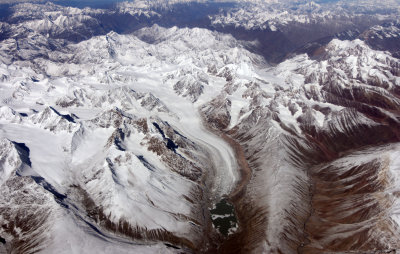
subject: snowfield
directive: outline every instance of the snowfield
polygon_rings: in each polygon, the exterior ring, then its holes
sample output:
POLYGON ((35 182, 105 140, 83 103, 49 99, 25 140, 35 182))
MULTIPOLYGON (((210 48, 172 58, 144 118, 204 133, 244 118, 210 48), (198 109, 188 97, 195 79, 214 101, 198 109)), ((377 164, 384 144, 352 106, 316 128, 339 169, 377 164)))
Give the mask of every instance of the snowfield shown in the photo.
MULTIPOLYGON (((89 235, 98 233, 79 220, 87 223, 85 202, 76 197, 76 188, 82 189, 112 222, 126 220, 130 225, 148 230, 164 230, 180 237, 200 238, 193 231, 201 232, 202 222, 197 217, 202 216, 202 208, 194 209, 192 202, 205 191, 214 201, 228 195, 238 180, 238 172, 232 148, 219 137, 203 126, 198 108, 207 101, 214 89, 222 89, 224 79, 206 74, 208 66, 204 66, 205 59, 214 59, 207 62, 217 68, 244 60, 250 63, 251 59, 244 50, 225 43, 233 38, 197 29, 165 29, 155 26, 141 31, 134 35, 123 36, 113 33, 66 47, 65 52, 57 55, 48 51, 50 59, 36 57, 11 65, 3 64, 4 82, 2 82, 1 137, 14 142, 23 143, 28 148, 31 165, 22 171, 8 165, 3 170, 3 183, 17 169, 19 175, 40 177, 66 199, 53 204, 58 218, 51 222, 54 232, 45 244, 47 252, 62 250, 66 253, 80 253, 84 250, 93 249, 104 250, 101 244, 89 235), (183 88, 186 92, 184 96, 178 95, 173 86, 187 75, 203 75, 204 84, 195 104, 189 98, 198 84, 186 83, 183 88), (174 155, 149 149, 151 138, 163 144, 163 135, 179 135, 181 141, 174 155), (187 177, 195 173, 190 171, 182 176, 170 163, 184 163, 182 167, 196 167, 200 175, 207 175, 213 179, 211 189, 207 190, 199 177, 187 177), (157 40, 157 46, 141 41, 147 34, 165 34, 157 40), (208 44, 198 45, 196 52, 192 52, 193 45, 188 42, 194 35, 208 44), (65 235, 66 243, 60 243, 56 235, 65 235), (59 65, 56 59, 68 59, 66 64, 59 65), (220 48, 221 55, 209 49, 216 47, 220 48), (88 239, 86 245, 80 244, 82 236, 88 239), (180 156, 180 161, 165 162, 165 160, 177 160, 173 156, 180 156), (193 146, 197 149, 186 151, 185 146, 193 146), (61 208, 74 207, 65 210, 61 208)), ((129 242, 122 239, 115 239, 110 242, 129 242)), ((9 47, 2 52, 13 49, 11 40, 9 47)), ((131 248, 129 244, 120 249, 131 248)), ((146 247, 137 247, 146 252, 146 247)), ((106 237, 115 238, 106 233, 106 237)), ((210 202, 206 199, 200 202, 210 202)))

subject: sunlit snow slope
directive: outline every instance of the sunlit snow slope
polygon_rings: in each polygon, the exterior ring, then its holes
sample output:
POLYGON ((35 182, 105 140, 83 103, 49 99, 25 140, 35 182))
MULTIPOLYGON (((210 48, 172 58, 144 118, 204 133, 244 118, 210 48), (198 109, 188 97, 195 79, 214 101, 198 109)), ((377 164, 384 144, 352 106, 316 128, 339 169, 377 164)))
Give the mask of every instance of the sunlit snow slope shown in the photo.
MULTIPOLYGON (((46 195, 54 196, 49 206, 54 210, 48 218, 49 230, 57 234, 65 234, 63 243, 52 234, 40 235, 46 240, 39 240, 32 234, 28 242, 20 245, 12 242, 15 237, 13 229, 3 229, 1 236, 9 243, 8 248, 17 250, 34 244, 35 248, 56 251, 71 249, 80 252, 89 248, 102 249, 102 245, 90 244, 82 245, 77 234, 88 234, 118 242, 150 245, 160 241, 192 249, 205 248, 211 225, 208 207, 212 201, 230 193, 239 178, 233 151, 226 142, 203 126, 198 107, 224 86, 225 79, 208 73, 208 64, 218 69, 241 62, 251 63, 251 54, 241 49, 230 36, 224 36, 198 29, 165 29, 155 26, 132 35, 123 36, 113 33, 63 48, 55 52, 43 47, 32 52, 29 47, 37 47, 36 41, 47 39, 37 34, 27 37, 23 42, 10 39, 2 43, 1 124, 1 135, 7 147, 19 150, 17 143, 22 145, 28 163, 21 167, 7 162, 2 177, 2 184, 10 184, 12 174, 29 177, 44 188, 46 195), (24 59, 8 62, 11 54, 16 56, 23 55, 24 59), (157 34, 152 43, 146 42, 152 34, 157 34), (190 42, 195 37, 205 43, 201 44, 190 42), (35 53, 40 51, 44 54, 40 58, 35 53), (21 49, 23 43, 27 48, 21 49)), ((12 222, 7 218, 21 209, 7 205, 9 211, 2 213, 4 225, 12 222)), ((24 209, 24 213, 30 214, 31 209, 24 209)), ((15 160, 21 157, 17 152, 15 160)))

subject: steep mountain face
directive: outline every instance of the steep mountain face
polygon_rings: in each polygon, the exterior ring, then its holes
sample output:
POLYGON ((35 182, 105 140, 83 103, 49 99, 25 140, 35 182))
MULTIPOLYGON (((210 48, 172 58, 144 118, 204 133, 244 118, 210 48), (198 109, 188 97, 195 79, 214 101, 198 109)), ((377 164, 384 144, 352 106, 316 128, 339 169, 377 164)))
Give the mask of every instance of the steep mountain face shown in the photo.
POLYGON ((303 55, 284 62, 253 81, 242 86, 238 85, 240 79, 234 78, 219 96, 219 107, 214 107, 215 102, 211 102, 204 112, 209 122, 213 122, 217 119, 237 119, 231 116, 232 105, 243 105, 239 112, 239 122, 235 125, 228 120, 223 124, 213 124, 215 128, 222 129, 242 146, 244 155, 253 174, 242 192, 233 197, 239 203, 238 212, 245 222, 242 232, 227 241, 225 252, 246 251, 273 253, 323 253, 359 251, 390 251, 398 248, 397 201, 396 195, 397 153, 399 137, 399 78, 398 74, 399 62, 387 54, 372 50, 361 41, 346 42, 334 40, 322 49, 318 60, 312 60, 303 55), (233 98, 243 98, 236 102, 233 98))
MULTIPOLYGON (((162 20, 166 12, 174 13, 174 1, 120 3, 113 10, 83 9, 47 4, 23 4, 14 6, 14 14, 0 26, 0 110, 0 252, 13 253, 292 253, 391 253, 400 249, 400 199, 399 195, 400 145, 400 62, 397 57, 397 22, 377 23, 398 15, 384 6, 377 10, 372 2, 358 4, 353 13, 337 14, 347 3, 339 2, 328 14, 326 5, 295 3, 296 9, 284 13, 273 10, 271 6, 286 8, 290 3, 273 3, 262 1, 247 5, 245 9, 209 17, 218 32, 202 28, 163 27, 156 24, 149 26, 154 20, 162 20), (280 34, 285 42, 285 33, 321 22, 329 26, 334 18, 343 20, 345 24, 314 44, 302 40, 300 49, 284 61, 272 67, 258 51, 259 41, 237 41, 237 30, 247 34, 280 34), (119 34, 107 20, 115 15, 122 18, 115 23, 137 19, 119 34), (358 29, 372 7, 379 16, 366 25, 366 29, 358 29), (253 19, 269 27, 256 26, 240 27, 253 19), (260 16, 267 9, 275 15, 265 20, 260 16), (235 29, 225 28, 229 16, 235 29)), ((279 54, 290 52, 292 45, 279 54)))
POLYGON ((2 225, 2 232, 7 232, 7 234, 2 234, 3 243, 9 243, 0 247, 0 250, 10 253, 35 253, 41 250, 45 247, 49 237, 42 232, 49 230, 54 215, 56 214, 57 206, 51 194, 38 185, 33 178, 20 175, 19 173, 25 167, 29 167, 29 158, 24 145, 9 141, 8 139, 3 138, 0 142, 1 156, 1 202, 0 210, 2 225))
POLYGON ((393 56, 399 58, 400 54, 398 48, 400 37, 400 25, 399 21, 393 21, 395 22, 390 22, 375 26, 372 27, 363 33, 360 37, 364 40, 373 48, 379 50, 387 50, 392 53, 393 56))
MULTIPOLYGON (((61 51, 52 51, 43 44, 33 44, 33 40, 46 41, 39 35, 26 38, 27 48, 16 47, 16 41, 11 39, 3 43, 3 60, 11 52, 17 59, 11 63, 3 63, 2 106, 2 136, 15 142, 23 142, 30 151, 31 163, 23 174, 50 188, 50 200, 55 199, 54 209, 69 214, 66 218, 80 224, 70 230, 82 232, 88 231, 107 239, 113 235, 113 241, 122 243, 132 240, 153 245, 160 241, 168 243, 164 248, 182 248, 186 251, 200 251, 215 243, 216 232, 212 227, 208 208, 212 202, 229 193, 237 178, 234 156, 229 146, 203 127, 194 102, 199 103, 215 90, 210 84, 222 84, 224 79, 207 73, 206 63, 217 70, 229 65, 251 64, 251 54, 242 49, 231 37, 197 29, 165 29, 155 26, 140 31, 135 35, 124 36, 113 33, 76 44, 69 45, 61 51), (203 44, 195 44, 190 40, 197 37, 205 39, 203 44), (153 33, 160 36, 152 38, 152 44, 145 42, 153 33), (33 45, 38 46, 36 51, 29 49, 33 45), (218 49, 218 54, 209 48, 218 49)), ((4 226, 0 235, 6 240, 6 247, 10 249, 20 248, 14 245, 12 231, 4 226)), ((49 240, 46 250, 60 251, 65 246, 49 240)), ((57 225, 56 213, 45 221, 51 225, 57 225)), ((79 239, 62 232, 74 244, 79 239)), ((23 212, 18 207, 4 214, 23 212)), ((83 251, 89 246, 77 245, 76 250, 83 251)), ((33 235, 29 235, 34 241, 43 242, 33 235)), ((7 168, 5 177, 11 175, 7 168)), ((33 213, 28 208, 25 213, 33 213)), ((21 248, 31 248, 26 244, 21 248)))

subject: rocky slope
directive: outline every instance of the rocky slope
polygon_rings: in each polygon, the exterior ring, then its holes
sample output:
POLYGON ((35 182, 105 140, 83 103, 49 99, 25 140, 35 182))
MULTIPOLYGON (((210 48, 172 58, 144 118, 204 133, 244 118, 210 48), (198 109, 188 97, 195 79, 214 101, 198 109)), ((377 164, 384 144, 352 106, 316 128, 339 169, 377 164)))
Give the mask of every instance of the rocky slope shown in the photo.
POLYGON ((258 76, 253 82, 242 82, 240 76, 231 79, 217 99, 203 109, 208 122, 215 123, 212 127, 223 131, 241 145, 252 174, 243 192, 233 198, 238 204, 238 212, 243 222, 241 232, 231 237, 223 247, 222 252, 309 253, 384 252, 398 249, 397 200, 396 196, 397 172, 397 154, 399 138, 399 94, 398 60, 384 53, 372 50, 361 41, 344 41, 334 40, 320 50, 319 60, 312 60, 304 55, 288 60, 258 76), (238 116, 232 117, 233 105, 242 105, 238 116), (227 119, 223 123, 214 120, 227 119))

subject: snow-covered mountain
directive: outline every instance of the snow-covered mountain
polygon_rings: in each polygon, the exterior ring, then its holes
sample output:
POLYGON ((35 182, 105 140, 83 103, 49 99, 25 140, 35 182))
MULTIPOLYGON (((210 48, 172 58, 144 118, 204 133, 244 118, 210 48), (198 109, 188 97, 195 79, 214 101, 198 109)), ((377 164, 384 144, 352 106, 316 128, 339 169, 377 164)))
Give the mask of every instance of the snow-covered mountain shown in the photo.
MULTIPOLYGON (((72 232, 104 232, 103 238, 117 233, 115 241, 126 242, 126 238, 149 243, 162 239, 169 243, 192 249, 205 248, 208 240, 203 237, 211 228, 208 204, 224 195, 228 195, 237 179, 234 156, 229 146, 202 126, 196 103, 201 104, 213 93, 216 85, 223 86, 224 78, 207 74, 208 65, 220 69, 228 65, 250 65, 253 58, 257 58, 240 47, 230 36, 222 35, 199 29, 165 29, 156 26, 124 36, 113 33, 76 44, 69 45, 61 51, 54 52, 44 46, 40 49, 42 56, 31 54, 32 49, 18 48, 16 40, 10 39, 2 43, 4 60, 11 51, 18 59, 11 64, 3 62, 2 103, 2 137, 23 144, 29 151, 26 156, 32 163, 22 175, 35 177, 45 186, 49 186, 57 201, 53 206, 67 214, 62 218, 79 223, 72 232), (151 34, 158 34, 151 44, 145 42, 151 34), (192 44, 191 38, 203 39, 203 44, 192 44)), ((60 252, 64 246, 49 240, 47 250, 60 252)), ((15 174, 20 170, 10 162, 3 175, 15 174)), ((7 243, 13 241, 12 233, 3 230, 1 234, 7 243)), ((75 243, 79 238, 68 239, 80 252, 88 248, 75 243)), ((54 225, 64 222, 50 216, 47 223, 54 225)), ((33 40, 41 40, 41 35, 26 39, 28 45, 34 45, 33 40)), ((19 212, 17 208, 9 213, 19 212)), ((10 243, 10 250, 16 247, 10 243)))
POLYGON ((373 51, 361 41, 344 41, 334 40, 321 50, 319 60, 312 60, 305 55, 300 55, 264 72, 259 73, 256 79, 241 87, 231 82, 218 98, 219 103, 211 102, 206 109, 208 123, 217 119, 237 119, 232 116, 233 105, 239 105, 239 123, 226 121, 225 125, 213 126, 224 129, 243 146, 243 155, 253 173, 247 180, 246 191, 235 196, 242 204, 239 211, 246 221, 246 230, 232 239, 231 246, 252 246, 253 252, 274 253, 325 253, 353 251, 378 251, 398 249, 398 211, 396 193, 398 164, 397 160, 399 120, 398 73, 399 61, 382 52, 373 51), (217 103, 219 108, 208 109, 217 103), (389 172, 382 176, 382 171, 389 172))
MULTIPOLYGON (((52 4, 19 4, 12 7, 13 13, 0 24, 0 252, 11 253, 387 253, 400 251, 400 177, 400 62, 398 58, 398 25, 396 8, 383 5, 377 9, 374 2, 346 3, 283 2, 264 1, 222 5, 229 9, 206 17, 212 24, 195 27, 170 26, 171 17, 190 4, 185 1, 135 1, 118 4, 114 9, 71 8, 52 4), (336 26, 326 37, 300 38, 297 52, 283 47, 279 54, 293 53, 274 66, 268 62, 268 57, 258 53, 285 46, 288 31, 301 31, 317 24, 336 26), (272 41, 282 38, 269 48, 263 48, 260 38, 272 41), (345 4, 357 6, 352 12, 338 12, 345 4), (360 22, 371 16, 372 9, 376 18, 361 26, 360 22)), ((221 6, 196 0, 197 6, 221 6)), ((180 17, 173 21, 181 24, 186 18, 180 17)))
POLYGON ((371 42, 369 45, 375 49, 388 50, 393 54, 397 54, 393 49, 396 41, 385 37, 380 43, 359 35, 366 34, 374 26, 380 27, 398 23, 399 10, 397 1, 388 1, 378 4, 372 0, 364 1, 335 1, 331 2, 287 1, 179 1, 139 1, 119 2, 111 9, 78 8, 58 5, 51 3, 42 4, 32 3, 25 3, 13 5, 9 7, 11 14, 0 25, 0 39, 15 38, 23 39, 33 31, 52 39, 61 39, 70 42, 79 42, 95 36, 104 35, 112 31, 122 34, 129 34, 139 29, 157 24, 164 27, 198 27, 233 35, 237 40, 246 41, 246 48, 250 51, 261 55, 269 61, 276 64, 293 54, 302 53, 310 53, 311 50, 325 45, 334 38, 353 40, 357 38, 371 42), (379 43, 379 47, 373 46, 379 43))
POLYGON ((218 15, 211 17, 213 26, 232 26, 255 30, 260 29, 264 30, 268 29, 273 31, 282 30, 297 23, 304 24, 328 23, 333 27, 338 26, 337 22, 344 23, 359 22, 356 20, 366 16, 370 19, 386 19, 389 17, 395 17, 399 15, 398 1, 386 1, 378 3, 374 1, 356 2, 358 1, 332 1, 332 3, 316 3, 312 1, 293 1, 271 2, 246 2, 226 12, 222 12, 218 15))

